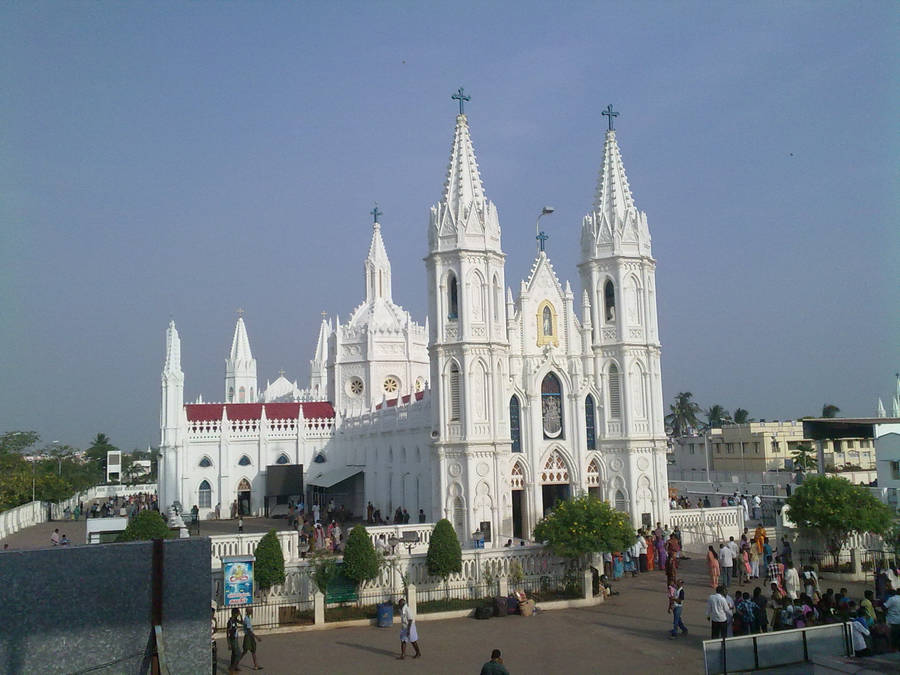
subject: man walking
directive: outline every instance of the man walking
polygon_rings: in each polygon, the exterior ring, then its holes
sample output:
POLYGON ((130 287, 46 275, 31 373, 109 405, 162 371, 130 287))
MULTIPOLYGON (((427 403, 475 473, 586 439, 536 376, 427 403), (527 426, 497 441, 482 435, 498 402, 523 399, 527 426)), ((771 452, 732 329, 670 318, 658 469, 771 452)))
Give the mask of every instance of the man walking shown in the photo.
POLYGON ((244 637, 241 658, 249 652, 251 654, 253 665, 252 670, 261 670, 262 668, 258 665, 256 655, 257 641, 263 641, 259 637, 255 635, 252 625, 252 615, 253 611, 252 607, 247 607, 243 621, 244 637))
POLYGON ((724 586, 720 585, 715 592, 708 597, 706 614, 707 618, 711 623, 711 639, 723 638, 727 636, 727 624, 733 613, 725 596, 726 590, 724 586))
POLYGON ((730 583, 734 557, 732 550, 729 546, 730 545, 722 543, 720 547, 719 552, 719 564, 721 571, 723 586, 727 588, 730 583))
POLYGON ((238 640, 238 631, 240 624, 240 616, 238 608, 233 608, 229 619, 226 625, 226 636, 230 651, 230 660, 229 673, 233 673, 238 670, 238 666, 241 656, 241 649, 238 640))
POLYGON ((411 658, 419 658, 421 654, 417 641, 418 640, 416 627, 413 615, 404 598, 400 598, 399 603, 401 611, 401 655, 397 657, 399 661, 405 658, 406 644, 411 643, 415 650, 415 655, 411 658))
POLYGON ((483 665, 479 675, 509 675, 509 671, 504 667, 500 649, 494 649, 491 654, 491 659, 483 665))
POLYGON ((682 620, 682 614, 685 597, 684 582, 682 579, 678 579, 675 586, 669 588, 671 589, 669 600, 669 610, 673 615, 673 626, 671 633, 671 637, 677 637, 679 628, 683 635, 688 635, 688 630, 682 620))

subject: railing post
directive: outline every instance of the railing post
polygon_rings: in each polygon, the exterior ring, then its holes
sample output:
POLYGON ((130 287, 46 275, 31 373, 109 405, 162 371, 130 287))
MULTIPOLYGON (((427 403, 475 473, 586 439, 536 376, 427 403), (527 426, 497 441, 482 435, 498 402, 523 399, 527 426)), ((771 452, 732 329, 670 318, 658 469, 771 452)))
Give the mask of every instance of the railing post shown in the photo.
MULTIPOLYGON (((583 574, 583 595, 586 600, 591 600, 593 597, 593 575, 591 569, 586 569, 583 574)), ((600 592, 600 598, 603 599, 603 594, 600 592)))
POLYGON ((509 582, 508 577, 504 576, 499 577, 498 585, 499 595, 502 597, 507 597, 509 594, 509 582))
POLYGON ((417 592, 415 584, 410 583, 407 588, 407 603, 414 617, 417 615, 417 592))
POLYGON ((325 597, 321 592, 317 590, 314 595, 314 625, 320 625, 325 623, 325 597))

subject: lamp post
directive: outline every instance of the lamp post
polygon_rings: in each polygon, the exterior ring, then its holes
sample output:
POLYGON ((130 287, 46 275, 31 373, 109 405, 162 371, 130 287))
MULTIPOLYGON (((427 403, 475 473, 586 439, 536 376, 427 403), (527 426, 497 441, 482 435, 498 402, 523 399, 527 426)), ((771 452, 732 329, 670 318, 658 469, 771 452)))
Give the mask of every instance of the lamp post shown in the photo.
POLYGON ((540 231, 539 223, 542 216, 551 214, 556 210, 550 206, 544 206, 541 211, 536 220, 536 238, 539 243, 539 251, 544 251, 544 243, 548 237, 545 233, 540 231))
POLYGON ((52 442, 58 461, 58 476, 61 476, 61 462, 62 456, 59 452, 59 441, 57 440, 52 442))

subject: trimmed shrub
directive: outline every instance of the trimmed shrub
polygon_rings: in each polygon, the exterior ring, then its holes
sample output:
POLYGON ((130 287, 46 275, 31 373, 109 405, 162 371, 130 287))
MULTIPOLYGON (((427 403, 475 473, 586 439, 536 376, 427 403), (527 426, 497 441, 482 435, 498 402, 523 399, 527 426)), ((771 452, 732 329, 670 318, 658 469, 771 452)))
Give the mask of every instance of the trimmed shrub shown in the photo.
POLYGON ((285 580, 284 559, 282 550, 275 530, 271 529, 260 541, 255 550, 255 579, 257 587, 261 590, 266 590, 276 585, 283 584, 285 580))
POLYGON ((450 574, 462 572, 462 557, 461 546, 451 523, 446 519, 440 519, 435 526, 429 544, 426 558, 427 568, 430 575, 439 577, 446 582, 450 574))
POLYGON ((155 510, 148 509, 143 511, 129 521, 125 530, 116 538, 116 542, 139 541, 145 541, 157 539, 166 539, 174 537, 174 532, 168 528, 167 523, 163 517, 155 510))
POLYGON ((364 525, 359 524, 352 529, 347 540, 343 556, 343 565, 342 570, 344 575, 355 583, 357 587, 364 582, 376 578, 379 571, 379 561, 374 547, 364 525))

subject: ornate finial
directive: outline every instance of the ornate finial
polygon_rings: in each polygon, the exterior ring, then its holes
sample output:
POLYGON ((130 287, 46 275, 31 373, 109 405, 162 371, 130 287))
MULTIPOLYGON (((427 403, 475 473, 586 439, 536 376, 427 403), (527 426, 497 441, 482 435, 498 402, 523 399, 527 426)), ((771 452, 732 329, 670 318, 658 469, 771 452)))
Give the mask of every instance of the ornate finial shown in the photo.
POLYGON ((450 97, 459 102, 459 115, 464 115, 464 101, 470 101, 471 97, 470 95, 464 95, 464 90, 461 86, 456 93, 450 97))
POLYGON ((545 250, 545 242, 551 237, 544 231, 540 231, 536 238, 539 242, 539 250, 544 253, 545 250))
POLYGON ((378 223, 378 219, 380 215, 383 215, 383 212, 379 210, 377 202, 376 201, 373 210, 369 212, 373 217, 373 223, 378 223))
POLYGON ((278 371, 279 372, 279 376, 282 377, 285 375, 285 371, 283 368, 278 371))
POLYGON ((236 311, 237 314, 240 319, 243 315, 245 311, 242 307, 239 307, 236 311))
POLYGON ((327 313, 324 309, 321 313, 322 318, 323 320, 327 317, 327 313))
POLYGON ((614 128, 614 118, 620 114, 614 111, 612 104, 609 104, 605 110, 603 110, 601 114, 608 117, 608 130, 613 132, 614 128))

